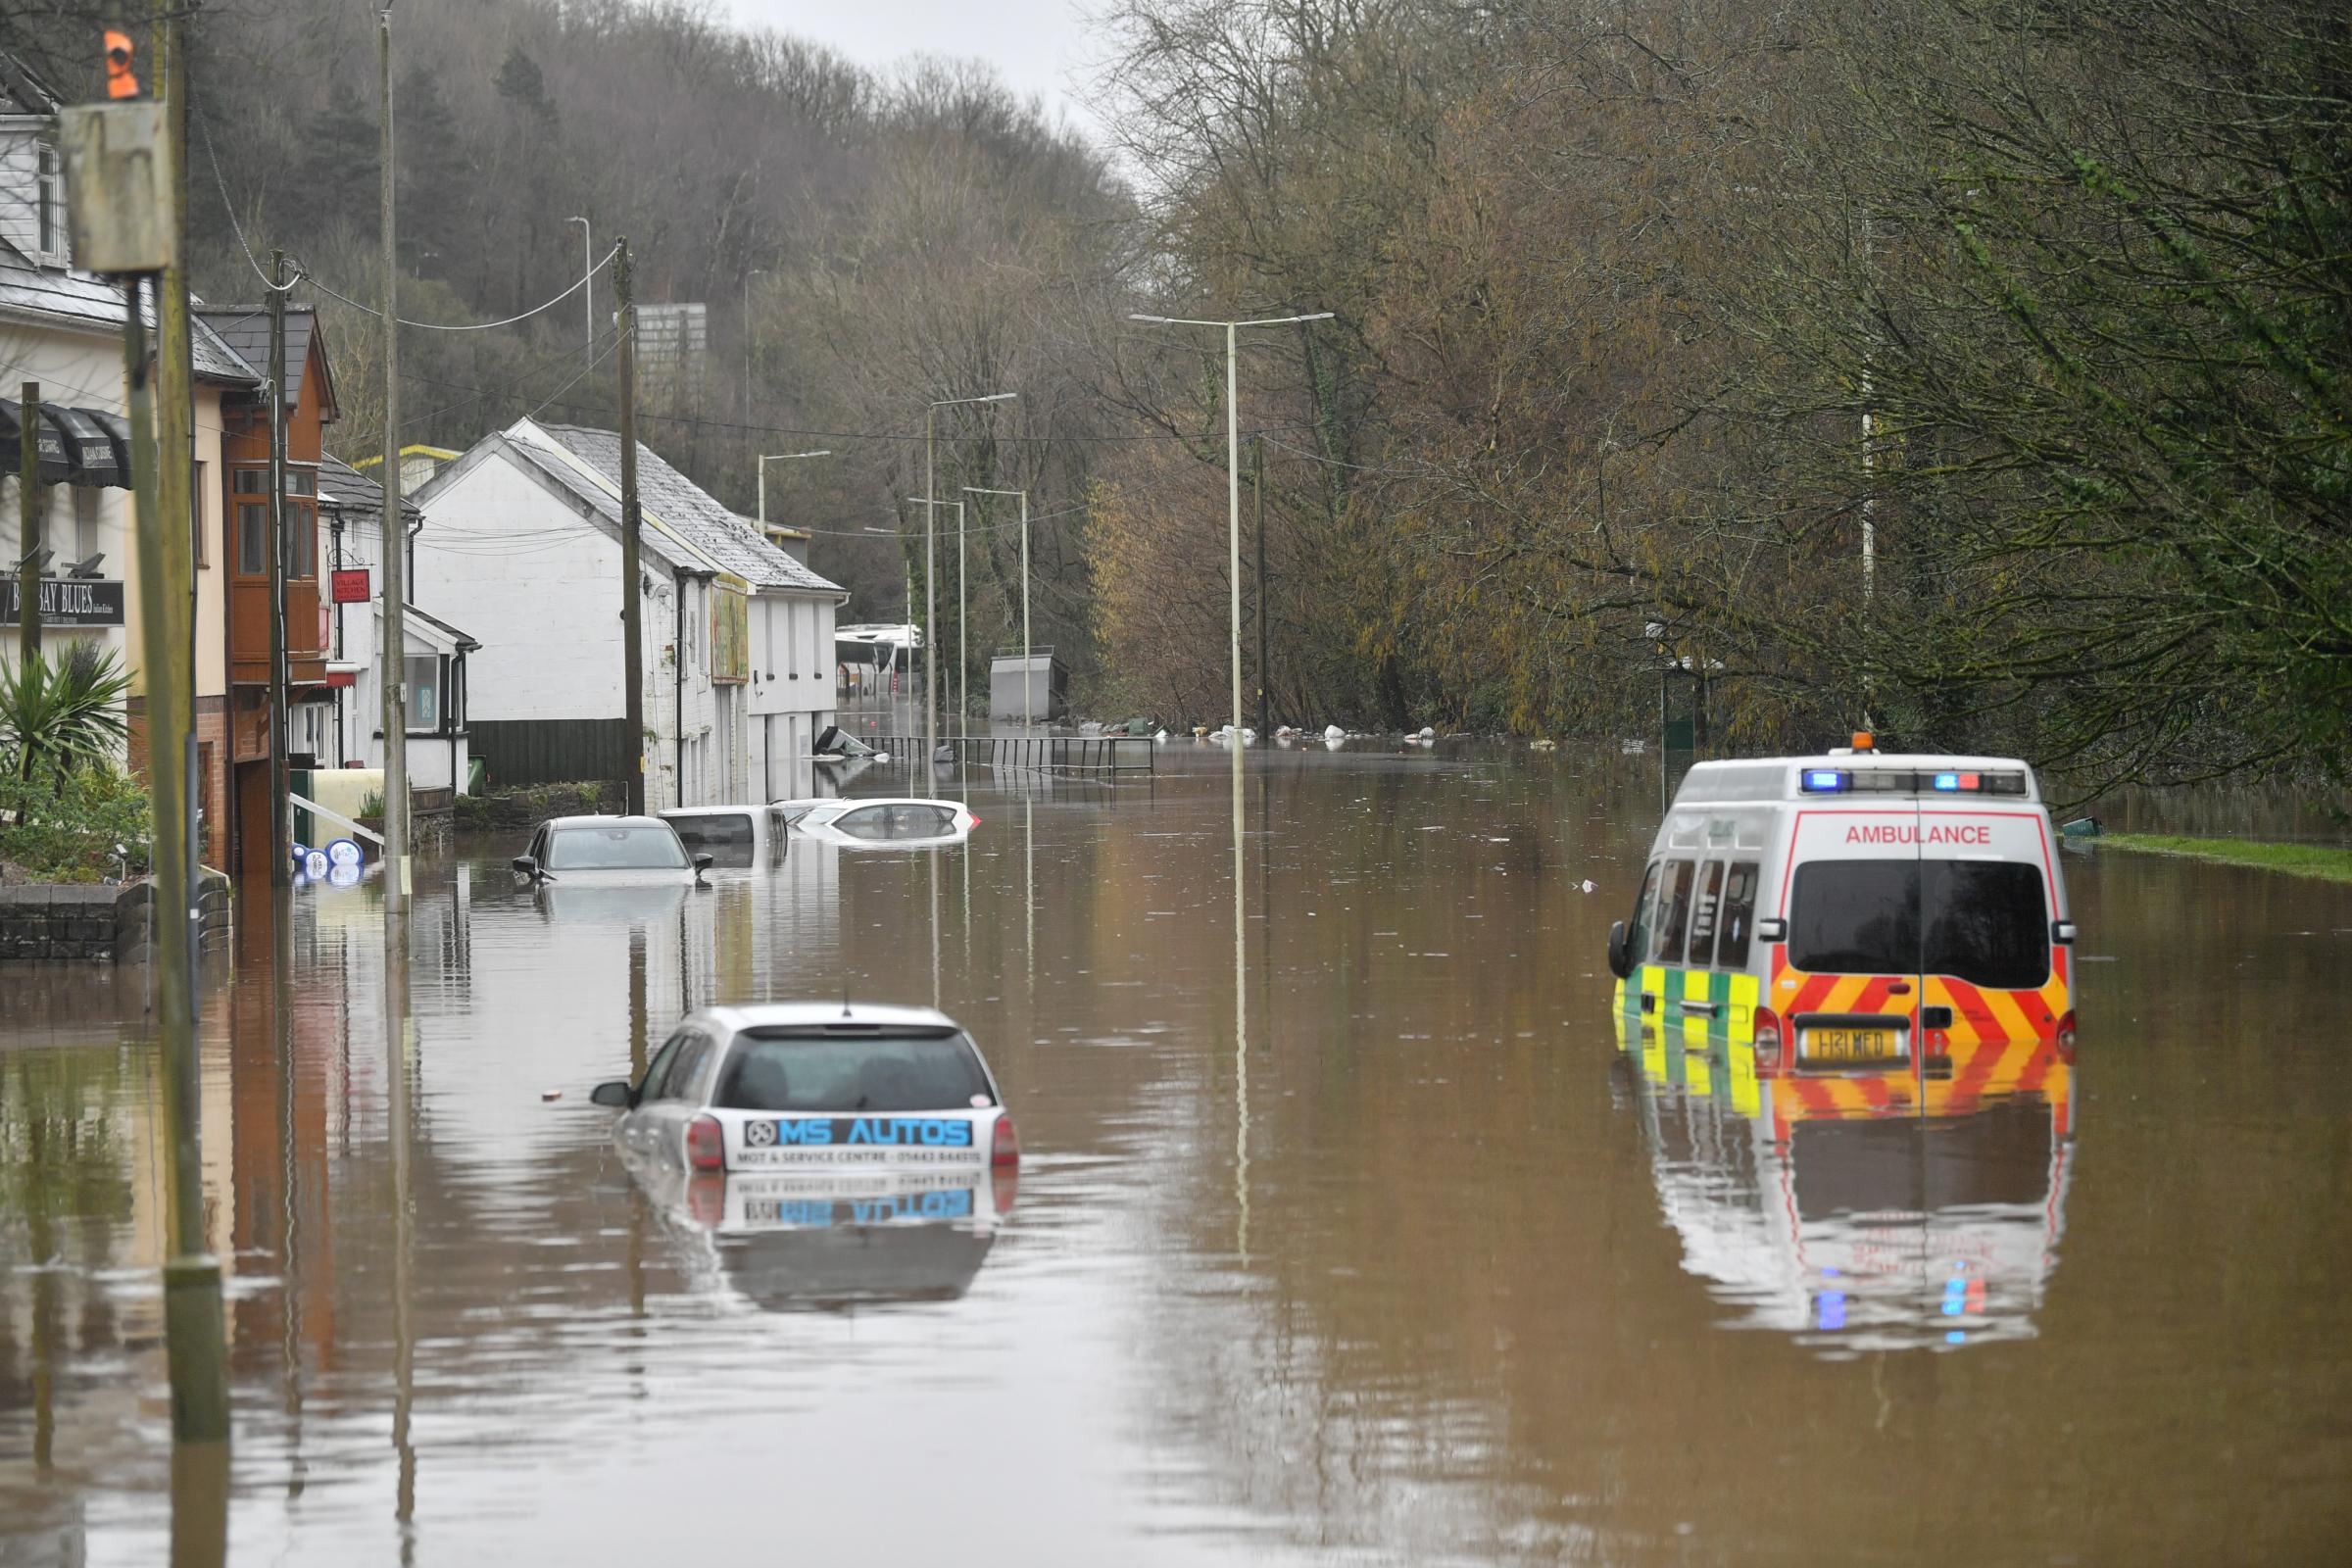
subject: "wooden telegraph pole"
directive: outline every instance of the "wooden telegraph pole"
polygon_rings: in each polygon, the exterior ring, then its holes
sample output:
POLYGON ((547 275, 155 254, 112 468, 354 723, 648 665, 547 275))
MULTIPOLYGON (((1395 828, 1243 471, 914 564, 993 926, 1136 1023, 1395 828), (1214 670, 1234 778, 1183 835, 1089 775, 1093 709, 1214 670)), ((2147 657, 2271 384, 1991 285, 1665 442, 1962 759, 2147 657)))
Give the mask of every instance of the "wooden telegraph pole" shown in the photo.
POLYGON ((284 886, 291 884, 291 842, 288 817, 286 751, 288 740, 287 710, 286 531, 284 503, 286 432, 285 378, 285 252, 273 250, 269 302, 270 322, 270 373, 268 416, 270 422, 270 460, 269 537, 270 597, 270 684, 268 705, 270 738, 269 764, 270 776, 271 885, 284 886))
POLYGON ((382 109, 379 157, 383 291, 382 318, 385 385, 383 450, 379 478, 381 490, 382 629, 377 662, 384 740, 384 901, 389 954, 395 926, 406 916, 411 888, 410 817, 406 753, 405 564, 398 445, 397 288, 398 267, 395 227, 395 155, 391 10, 387 0, 379 20, 380 89, 382 109))
POLYGON ((194 1004, 195 915, 187 842, 189 726, 193 671, 179 657, 187 646, 192 571, 187 513, 188 477, 178 462, 192 417, 182 247, 184 205, 178 171, 184 167, 171 113, 184 104, 183 24, 172 0, 155 0, 169 103, 143 101, 126 33, 106 34, 109 104, 69 106, 59 112, 74 254, 82 267, 121 278, 124 291, 123 359, 139 600, 136 676, 143 687, 154 858, 152 886, 161 1117, 168 1145, 164 1161, 167 1250, 163 1273, 175 1473, 181 1448, 224 1453, 229 1430, 219 1261, 208 1253, 198 1122, 201 1081, 194 1004), (151 356, 142 295, 154 287, 162 340, 151 356), (162 424, 170 460, 158 461, 159 378, 162 424))
POLYGON ((643 645, 640 548, 640 502, 637 477, 635 418, 635 321, 630 255, 625 235, 618 238, 614 271, 617 300, 618 440, 620 445, 622 615, 624 648, 624 719, 631 764, 624 783, 626 812, 641 813, 646 809, 645 748, 643 702, 643 645))
POLYGON ((24 553, 19 568, 20 673, 28 669, 42 651, 38 596, 45 540, 43 527, 47 487, 40 479, 38 440, 40 384, 28 380, 22 384, 20 406, 20 540, 24 553))

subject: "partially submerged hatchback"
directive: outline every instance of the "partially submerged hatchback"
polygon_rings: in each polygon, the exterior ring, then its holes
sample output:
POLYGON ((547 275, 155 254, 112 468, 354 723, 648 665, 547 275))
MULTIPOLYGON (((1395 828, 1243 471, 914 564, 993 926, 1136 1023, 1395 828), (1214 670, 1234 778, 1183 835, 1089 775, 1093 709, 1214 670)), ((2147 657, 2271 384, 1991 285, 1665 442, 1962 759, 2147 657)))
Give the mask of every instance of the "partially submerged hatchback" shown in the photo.
POLYGON ((716 1172, 837 1171, 910 1168, 978 1172, 1018 1166, 1018 1134, 976 1044, 951 1017, 930 1008, 796 1003, 714 1007, 691 1014, 669 1037, 635 1086, 621 1080, 596 1086, 592 1102, 623 1110, 613 1133, 625 1158, 658 1169, 716 1172))
POLYGON ((1955 1047, 2018 1041, 2075 1045, 2070 950, 2075 937, 2047 810, 2032 768, 2019 759, 1879 754, 1865 733, 1849 747, 1819 756, 1697 763, 1689 770, 1657 834, 1632 918, 1611 930, 1608 955, 1621 1013, 1689 1046, 1752 1047, 1758 1072, 1947 1071, 1955 1047))
POLYGON ((798 833, 852 847, 927 847, 963 843, 980 820, 963 803, 926 798, 850 797, 783 801, 774 804, 798 833))
POLYGON ((515 874, 535 882, 576 878, 587 880, 681 880, 698 875, 713 862, 710 854, 689 851, 670 824, 654 815, 568 815, 548 819, 536 827, 525 853, 510 861, 515 874))

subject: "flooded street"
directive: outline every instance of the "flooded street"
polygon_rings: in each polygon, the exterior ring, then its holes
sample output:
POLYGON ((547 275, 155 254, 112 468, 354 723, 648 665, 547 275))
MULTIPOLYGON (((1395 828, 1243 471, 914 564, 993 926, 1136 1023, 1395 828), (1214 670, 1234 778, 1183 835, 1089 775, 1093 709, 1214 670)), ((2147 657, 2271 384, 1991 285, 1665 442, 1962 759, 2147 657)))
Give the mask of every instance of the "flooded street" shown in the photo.
MULTIPOLYGON (((272 979, 268 917, 244 906, 242 977, 207 990, 203 1132, 210 1232, 227 1269, 235 1440, 227 1501, 231 1562, 605 1562, 766 1542, 814 1561, 932 1552, 969 1562, 2306 1562, 2338 1559, 2352 1523, 2352 1093, 2338 1033, 2352 981, 2352 888, 2163 858, 2067 856, 2080 946, 2081 1053, 1964 1060, 1910 1118, 1800 1101, 1707 1053, 1618 1036, 1603 940, 1630 905, 1659 810, 1654 763, 1586 767, 1494 751, 1250 752, 1240 948, 1225 754, 1182 743, 1117 781, 973 772, 957 787, 982 820, 965 849, 869 852, 797 840, 783 870, 715 872, 711 890, 515 886, 514 833, 420 865, 413 917, 413 1030, 387 1038, 375 887, 297 893, 272 979), (939 1004, 982 1044, 1022 1132, 1018 1185, 896 1195, 787 1188, 649 1193, 620 1165, 591 1086, 641 1069, 684 1010, 718 1001, 836 997, 939 1004)), ((0 968, 0 1565, 164 1562, 172 1525, 161 1306, 158 1099, 137 969, 0 968)), ((851 792, 904 788, 877 768, 851 792)))

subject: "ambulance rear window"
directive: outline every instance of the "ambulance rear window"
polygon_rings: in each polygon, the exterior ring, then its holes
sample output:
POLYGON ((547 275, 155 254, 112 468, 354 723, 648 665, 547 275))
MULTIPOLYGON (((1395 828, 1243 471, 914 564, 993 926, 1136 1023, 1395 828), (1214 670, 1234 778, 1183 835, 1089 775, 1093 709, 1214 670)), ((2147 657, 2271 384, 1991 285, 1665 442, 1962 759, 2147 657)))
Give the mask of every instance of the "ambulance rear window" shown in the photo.
POLYGON ((1930 859, 1924 863, 1925 972, 1957 978, 1987 989, 2024 990, 2039 988, 2048 979, 2050 968, 2048 916, 2039 868, 2028 863, 1930 859))
POLYGON ((1789 961, 1795 968, 1814 973, 1903 974, 1917 971, 1920 956, 1918 861, 1903 859, 1819 860, 1800 865, 1796 871, 1789 925, 1789 961))

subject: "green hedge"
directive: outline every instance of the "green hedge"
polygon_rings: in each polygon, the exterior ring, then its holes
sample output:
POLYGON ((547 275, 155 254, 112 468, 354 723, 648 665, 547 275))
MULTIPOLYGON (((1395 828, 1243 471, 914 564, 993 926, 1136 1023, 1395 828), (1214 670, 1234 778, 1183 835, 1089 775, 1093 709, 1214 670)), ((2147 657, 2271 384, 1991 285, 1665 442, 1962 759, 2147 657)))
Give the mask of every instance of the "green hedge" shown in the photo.
POLYGON ((0 859, 30 880, 86 883, 99 882, 117 869, 116 846, 122 845, 132 876, 148 870, 150 819, 148 795, 135 780, 107 764, 76 767, 60 780, 44 770, 32 778, 0 776, 0 859))

